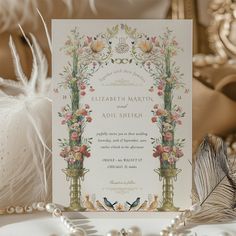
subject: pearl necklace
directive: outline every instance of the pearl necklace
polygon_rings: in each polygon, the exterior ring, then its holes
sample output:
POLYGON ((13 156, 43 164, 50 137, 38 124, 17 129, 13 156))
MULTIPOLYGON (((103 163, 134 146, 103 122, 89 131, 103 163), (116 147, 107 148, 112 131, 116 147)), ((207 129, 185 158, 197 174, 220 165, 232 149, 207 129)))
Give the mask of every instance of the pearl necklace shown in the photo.
MULTIPOLYGON (((84 229, 75 224, 75 220, 70 219, 66 216, 63 213, 60 208, 57 207, 56 204, 52 203, 45 204, 44 202, 40 202, 36 203, 31 204, 33 205, 19 206, 10 206, 5 209, 1 210, 0 208, 0 215, 7 214, 23 214, 28 213, 26 214, 32 213, 35 211, 40 211, 38 212, 46 211, 51 214, 54 217, 60 218, 61 221, 68 230, 69 231, 69 235, 67 236, 87 236, 87 234, 84 229)), ((120 231, 116 230, 111 230, 105 235, 108 236, 142 236, 141 230, 136 226, 129 228, 126 232, 125 228, 120 231)))
MULTIPOLYGON (((76 220, 70 219, 62 213, 61 209, 56 206, 56 204, 52 203, 45 204, 44 202, 38 202, 31 205, 21 206, 10 206, 5 209, 0 209, 0 215, 7 214, 21 214, 28 213, 26 214, 32 213, 35 211, 40 211, 38 212, 46 211, 54 217, 60 218, 61 221, 68 230, 69 232, 68 236, 88 236, 84 229, 75 224, 76 220)), ((160 232, 160 236, 175 236, 182 232, 183 232, 186 221, 193 213, 198 211, 200 206, 196 204, 191 207, 191 208, 186 210, 178 215, 171 221, 171 225, 168 226, 160 232)), ((123 229, 120 231, 114 229, 109 231, 105 236, 142 236, 142 233, 139 227, 133 226, 127 230, 123 229)), ((220 236, 226 236, 229 234, 226 232, 221 232, 220 236)))

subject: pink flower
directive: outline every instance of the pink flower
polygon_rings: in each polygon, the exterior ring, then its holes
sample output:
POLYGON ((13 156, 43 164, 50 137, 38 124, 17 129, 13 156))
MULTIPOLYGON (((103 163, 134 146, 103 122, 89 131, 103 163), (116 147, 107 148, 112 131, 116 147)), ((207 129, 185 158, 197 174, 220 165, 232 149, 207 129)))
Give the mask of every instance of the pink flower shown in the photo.
POLYGON ((76 160, 71 158, 71 160, 70 158, 68 162, 71 164, 74 164, 76 160))
POLYGON ((78 139, 78 135, 77 132, 72 132, 71 135, 71 139, 75 141, 78 139))
POLYGON ((86 145, 82 145, 80 148, 80 152, 83 154, 85 154, 87 151, 87 146, 86 145))
POLYGON ((85 96, 86 94, 86 92, 85 91, 81 91, 80 94, 81 96, 85 96))
POLYGON ((76 115, 78 116, 83 115, 81 116, 86 116, 87 114, 87 110, 83 108, 84 109, 80 109, 76 111, 76 115))
POLYGON ((164 133, 163 137, 164 135, 164 140, 167 141, 172 141, 173 139, 173 134, 172 133, 168 131, 169 132, 164 133))
POLYGON ((81 90, 85 90, 86 88, 86 86, 83 82, 80 86, 80 87, 81 90))
POLYGON ((67 156, 67 152, 64 150, 63 149, 60 153, 60 156, 64 158, 67 156))
POLYGON ((161 90, 163 90, 163 86, 162 85, 158 85, 158 89, 161 90))
POLYGON ((160 156, 162 154, 163 150, 161 145, 157 145, 156 148, 155 152, 154 153, 158 156, 160 156))
POLYGON ((156 112, 157 117, 158 116, 162 116, 164 114, 164 110, 160 109, 159 108, 156 112))
POLYGON ((168 160, 168 161, 170 164, 174 164, 175 163, 175 159, 172 157, 171 156, 168 160))
POLYGON ((78 146, 74 146, 73 149, 74 152, 79 152, 80 151, 80 147, 78 146))
POLYGON ((153 123, 157 122, 157 117, 152 117, 151 120, 153 123))
POLYGON ((65 121, 71 120, 73 117, 72 113, 66 113, 65 116, 65 121))
POLYGON ((63 126, 66 122, 66 120, 62 120, 61 123, 63 126))
POLYGON ((164 146, 163 148, 163 152, 169 153, 171 149, 170 146, 164 146))
POLYGON ((85 109, 81 109, 81 113, 84 117, 85 116, 87 115, 87 111, 85 109))
POLYGON ((160 89, 157 94, 160 96, 164 95, 163 94, 163 93, 160 89))
POLYGON ((156 158, 161 155, 157 152, 154 152, 153 155, 154 158, 156 158))
POLYGON ((89 116, 87 117, 86 118, 87 122, 91 122, 92 120, 93 119, 89 116))
POLYGON ((84 154, 88 159, 91 155, 90 153, 86 151, 84 154))
POLYGON ((177 148, 176 151, 176 157, 179 158, 183 156, 184 155, 181 149, 177 148))

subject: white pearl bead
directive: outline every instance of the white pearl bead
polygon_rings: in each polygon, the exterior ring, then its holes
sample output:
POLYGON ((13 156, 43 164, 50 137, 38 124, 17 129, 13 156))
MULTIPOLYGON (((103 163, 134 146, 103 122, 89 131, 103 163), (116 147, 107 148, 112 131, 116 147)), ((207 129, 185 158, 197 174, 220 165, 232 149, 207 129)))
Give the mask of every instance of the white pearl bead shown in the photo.
POLYGON ((15 212, 15 208, 12 206, 11 206, 7 208, 6 211, 8 214, 13 214, 15 212))
POLYGON ((136 226, 134 226, 132 227, 127 230, 128 234, 128 236, 142 236, 142 233, 140 228, 136 226))
POLYGON ((37 209, 40 211, 44 211, 45 209, 45 203, 43 202, 39 202, 37 205, 37 209))
POLYGON ((68 224, 67 222, 67 227, 70 231, 71 229, 71 228, 75 225, 70 222, 68 224))
POLYGON ((32 213, 33 211, 33 210, 32 206, 25 206, 24 209, 25 212, 28 213, 32 213))
POLYGON ((168 231, 167 230, 163 230, 160 232, 160 236, 167 236, 168 235, 168 231))
POLYGON ((52 203, 50 203, 46 205, 46 209, 49 213, 53 213, 53 212, 56 207, 56 205, 52 203))
POLYGON ((120 232, 116 230, 112 230, 110 231, 105 235, 108 236, 120 236, 120 232))
POLYGON ((176 236, 177 234, 173 232, 171 232, 171 234, 170 232, 168 236, 176 236))
POLYGON ((66 217, 65 216, 64 223, 66 225, 70 223, 70 220, 66 217))
POLYGON ((171 224, 174 225, 176 225, 178 223, 178 219, 175 218, 171 220, 171 224))
POLYGON ((55 208, 53 211, 52 215, 56 217, 58 217, 62 215, 62 213, 60 209, 59 208, 55 208))
POLYGON ((80 228, 77 228, 75 231, 70 234, 70 236, 87 236, 87 234, 84 229, 80 228))
POLYGON ((37 205, 39 204, 35 202, 33 203, 32 204, 32 208, 35 210, 37 210, 37 205))
POLYGON ((24 212, 24 211, 23 207, 19 206, 18 205, 15 209, 15 212, 18 214, 20 214, 24 212))
POLYGON ((65 221, 67 217, 66 217, 63 215, 61 215, 60 218, 61 222, 65 223, 63 222, 65 221))

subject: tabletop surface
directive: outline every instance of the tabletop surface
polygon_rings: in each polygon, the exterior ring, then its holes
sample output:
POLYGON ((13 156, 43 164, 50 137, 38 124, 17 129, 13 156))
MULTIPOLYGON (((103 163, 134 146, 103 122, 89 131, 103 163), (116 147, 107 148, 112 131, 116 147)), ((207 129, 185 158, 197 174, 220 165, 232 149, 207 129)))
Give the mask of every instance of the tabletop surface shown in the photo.
MULTIPOLYGON (((121 214, 114 216, 109 214, 105 216, 104 215, 84 214, 75 213, 70 217, 76 218, 76 222, 85 229, 89 236, 104 236, 109 230, 114 229, 119 230, 123 228, 127 229, 133 226, 139 226, 142 230, 144 236, 158 236, 160 231, 165 227, 170 224, 171 220, 175 215, 174 213, 170 213, 163 215, 153 214, 146 216, 147 215, 128 214, 121 214)), ((64 236, 68 235, 68 231, 60 221, 58 218, 54 218, 44 212, 42 213, 37 213, 25 215, 18 215, 0 216, 0 235, 4 236, 64 236)), ((229 224, 207 225, 199 226, 192 228, 188 235, 195 236, 236 236, 236 223, 229 224)))

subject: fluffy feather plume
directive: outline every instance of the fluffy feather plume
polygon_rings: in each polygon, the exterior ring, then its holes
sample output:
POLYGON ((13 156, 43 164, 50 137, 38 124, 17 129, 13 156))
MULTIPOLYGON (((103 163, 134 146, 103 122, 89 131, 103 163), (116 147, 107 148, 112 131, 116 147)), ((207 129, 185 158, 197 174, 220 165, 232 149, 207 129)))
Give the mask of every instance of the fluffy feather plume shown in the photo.
POLYGON ((47 95, 51 80, 47 78, 47 72, 48 66, 46 58, 43 53, 34 36, 31 34, 32 42, 32 46, 27 38, 26 39, 32 51, 33 57, 33 68, 30 79, 26 78, 21 66, 19 57, 13 41, 11 37, 9 43, 12 53, 15 69, 17 75, 18 81, 0 79, 0 174, 0 208, 4 208, 10 205, 26 205, 31 204, 36 201, 50 201, 51 197, 51 104, 51 100, 47 95), (3 93, 1 87, 5 88, 3 93))
POLYGON ((187 219, 188 222, 201 223, 213 223, 228 222, 236 219, 235 201, 236 191, 236 181, 232 168, 230 168, 225 145, 221 139, 217 137, 208 135, 204 140, 197 151, 196 158, 195 168, 194 173, 194 180, 196 192, 195 194, 197 197, 197 204, 201 207, 199 211, 194 213, 191 217, 187 219))
POLYGON ((38 4, 37 5, 37 0, 30 0, 32 1, 26 0, 1 0, 0 3, 0 30, 3 31, 10 29, 17 26, 17 24, 22 24, 25 22, 32 20, 32 19, 35 14, 35 10, 38 4))

